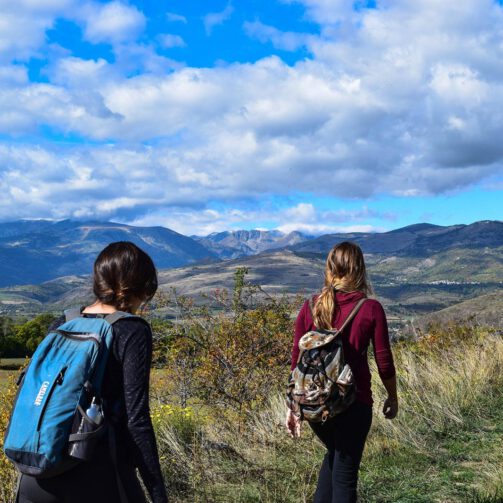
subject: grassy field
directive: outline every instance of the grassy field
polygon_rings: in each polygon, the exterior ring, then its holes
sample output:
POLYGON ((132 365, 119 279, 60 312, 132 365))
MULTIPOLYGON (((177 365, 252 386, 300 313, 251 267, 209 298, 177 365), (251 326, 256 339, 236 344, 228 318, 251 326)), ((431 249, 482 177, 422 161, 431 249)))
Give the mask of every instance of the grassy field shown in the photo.
POLYGON ((5 358, 0 360, 0 392, 5 389, 8 383, 9 375, 17 375, 20 367, 24 364, 25 360, 24 358, 5 358))
MULTIPOLYGON (((363 503, 501 503, 503 499, 503 343, 502 337, 480 329, 457 329, 452 327, 451 332, 431 334, 418 343, 396 346, 395 354, 399 382, 400 414, 394 421, 385 421, 380 411, 384 397, 374 368, 373 373, 375 403, 373 424, 362 462, 358 500, 363 503)), ((311 501, 324 450, 306 426, 299 441, 290 440, 282 426, 285 410, 282 395, 278 394, 240 429, 210 408, 154 408, 155 424, 166 482, 175 502, 243 502, 294 503, 311 501)))
MULTIPOLYGON (((383 390, 373 367, 373 389, 375 402, 373 424, 366 446, 360 474, 359 503, 503 503, 503 339, 499 334, 486 329, 451 326, 432 332, 416 342, 396 345, 394 351, 399 386, 400 408, 398 417, 392 421, 385 420, 380 411, 383 398, 383 390)), ((324 449, 305 424, 300 440, 290 440, 283 426, 285 407, 281 391, 270 397, 266 405, 256 410, 243 421, 237 421, 213 404, 191 402, 183 408, 169 395, 175 381, 169 369, 157 369, 152 371, 151 410, 164 477, 171 501, 178 503, 307 503, 311 502, 324 449)), ((0 454, 0 485, 6 495, 12 480, 11 467, 0 454)), ((0 399, 0 418, 5 426, 7 405, 13 391, 12 381, 8 388, 10 394, 0 399)))

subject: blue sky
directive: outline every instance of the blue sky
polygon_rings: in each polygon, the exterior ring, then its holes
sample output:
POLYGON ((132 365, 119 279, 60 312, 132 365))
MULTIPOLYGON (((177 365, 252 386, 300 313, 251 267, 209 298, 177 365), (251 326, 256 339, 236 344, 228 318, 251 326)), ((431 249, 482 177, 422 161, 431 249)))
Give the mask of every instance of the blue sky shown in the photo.
POLYGON ((491 0, 392 0, 351 2, 346 0, 271 0, 186 2, 181 0, 155 1, 20 0, 0 3, 0 222, 20 218, 64 218, 113 220, 142 225, 164 225, 186 234, 202 234, 229 229, 272 228, 310 232, 387 230, 422 221, 445 225, 501 218, 501 192, 503 188, 503 116, 500 111, 503 94, 503 42, 500 28, 503 17, 502 3, 491 0))

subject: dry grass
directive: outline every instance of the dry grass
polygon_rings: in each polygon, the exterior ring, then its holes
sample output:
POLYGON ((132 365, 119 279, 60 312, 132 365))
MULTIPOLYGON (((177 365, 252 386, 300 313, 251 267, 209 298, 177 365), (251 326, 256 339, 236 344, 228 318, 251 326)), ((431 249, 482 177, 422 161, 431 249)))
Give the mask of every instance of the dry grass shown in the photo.
MULTIPOLYGON (((373 423, 363 462, 364 475, 361 482, 360 495, 361 502, 467 502, 471 501, 496 502, 503 489, 501 468, 503 460, 484 423, 502 400, 503 370, 503 339, 487 330, 476 328, 461 328, 453 325, 444 331, 434 332, 418 342, 396 345, 394 351, 398 376, 400 412, 394 421, 385 420, 379 409, 385 397, 374 367, 373 374, 375 406, 373 423), (421 484, 429 486, 430 494, 419 488, 421 484), (376 480, 384 480, 387 484, 377 485, 376 480), (411 472, 416 478, 408 479, 411 472)), ((198 478, 197 484, 188 483, 183 491, 177 493, 175 487, 167 481, 176 501, 268 502, 272 503, 309 502, 312 496, 323 449, 305 425, 302 440, 295 442, 287 437, 283 424, 286 410, 282 392, 270 397, 266 405, 247 419, 244 430, 239 431, 231 424, 219 422, 217 411, 198 428, 197 441, 192 443, 189 452, 180 450, 177 435, 157 435, 162 449, 179 453, 183 468, 178 474, 189 479, 205 472, 205 479, 198 478), (226 447, 215 452, 214 445, 226 447)), ((496 441, 502 441, 501 416, 497 416, 491 433, 496 441)))
MULTIPOLYGON (((380 412, 384 391, 373 368, 375 414, 363 461, 360 488, 360 502, 405 502, 409 503, 454 502, 494 503, 503 501, 503 454, 500 447, 503 437, 503 338, 482 328, 463 328, 454 326, 433 332, 417 342, 395 345, 394 353, 398 375, 400 410, 398 417, 392 421, 385 420, 380 412)), ((164 387, 165 381, 158 372, 153 384, 152 418, 156 431, 162 467, 167 487, 174 502, 227 502, 308 503, 312 498, 323 450, 307 426, 300 441, 293 441, 287 435, 283 425, 285 410, 282 391, 269 397, 267 403, 238 426, 211 404, 195 405, 184 408, 164 403, 167 394, 155 389, 157 385, 164 387)), ((0 454, 0 499, 6 502, 15 482, 15 472, 4 456, 0 454)), ((3 437, 15 388, 13 379, 0 398, 0 442, 3 437)))
POLYGON ((0 502, 7 502, 12 501, 12 497, 17 481, 17 472, 11 462, 5 456, 3 452, 3 443, 11 411, 11 405, 14 399, 17 389, 15 377, 12 373, 7 378, 2 389, 0 389, 0 478, 0 502))
MULTIPOLYGON (((481 416, 492 396, 499 393, 503 384, 503 339, 484 330, 477 330, 466 334, 460 334, 459 339, 441 342, 433 337, 423 339, 419 345, 407 345, 395 348, 395 356, 398 378, 400 405, 400 413, 394 421, 388 421, 378 414, 374 417, 373 434, 367 444, 367 451, 381 451, 383 442, 392 445, 409 445, 421 453, 432 448, 425 442, 425 437, 430 437, 434 434, 442 434, 454 428, 461 427, 468 421, 481 416)), ((373 391, 377 403, 382 403, 384 390, 382 386, 375 386, 373 391)), ((376 372, 374 367, 374 383, 376 380, 376 372)))

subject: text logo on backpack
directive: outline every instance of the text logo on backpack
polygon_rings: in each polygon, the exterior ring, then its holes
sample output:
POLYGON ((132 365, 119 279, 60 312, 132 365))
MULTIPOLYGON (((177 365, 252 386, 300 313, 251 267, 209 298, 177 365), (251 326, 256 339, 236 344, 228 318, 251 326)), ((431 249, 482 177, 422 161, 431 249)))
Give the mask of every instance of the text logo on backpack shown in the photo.
POLYGON ((38 393, 34 403, 36 406, 40 406, 42 402, 42 400, 49 386, 49 381, 44 381, 38 393))
POLYGON ((83 317, 78 309, 66 311, 66 322, 56 329, 50 331, 36 349, 27 367, 19 377, 17 392, 4 441, 4 453, 16 466, 20 472, 41 478, 52 476, 65 471, 79 463, 81 459, 75 457, 79 451, 75 447, 103 434, 109 425, 109 421, 95 422, 85 412, 93 397, 101 399, 102 381, 113 338, 113 322, 132 315, 128 313, 116 312, 104 317, 83 317), (75 424, 86 427, 75 433, 75 424))

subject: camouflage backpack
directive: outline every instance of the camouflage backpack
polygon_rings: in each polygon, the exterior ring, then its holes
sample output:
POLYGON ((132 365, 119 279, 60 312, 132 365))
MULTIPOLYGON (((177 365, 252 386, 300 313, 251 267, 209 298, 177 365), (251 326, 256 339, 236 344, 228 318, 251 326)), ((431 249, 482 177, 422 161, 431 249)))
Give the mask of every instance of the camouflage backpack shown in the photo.
MULTIPOLYGON (((340 328, 329 330, 319 329, 310 331, 303 335, 299 342, 299 355, 296 366, 289 375, 286 400, 288 407, 298 416, 311 422, 324 422, 328 419, 343 411, 354 401, 356 390, 351 369, 345 361, 341 337, 342 333, 367 299, 362 297, 355 306, 340 328)), ((313 313, 312 299, 308 305, 313 313)))

